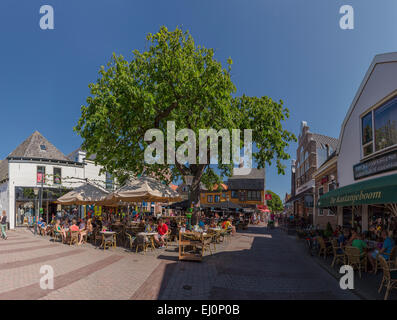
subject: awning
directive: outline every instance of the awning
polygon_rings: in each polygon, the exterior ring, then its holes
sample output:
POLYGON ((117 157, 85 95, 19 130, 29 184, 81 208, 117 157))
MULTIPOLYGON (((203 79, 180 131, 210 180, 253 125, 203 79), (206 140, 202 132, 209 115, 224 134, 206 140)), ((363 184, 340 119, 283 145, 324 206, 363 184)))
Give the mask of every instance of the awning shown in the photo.
POLYGON ((350 206, 366 204, 378 204, 397 203, 397 174, 387 176, 368 180, 343 187, 329 192, 320 197, 318 203, 318 207, 322 208, 338 206, 350 206))

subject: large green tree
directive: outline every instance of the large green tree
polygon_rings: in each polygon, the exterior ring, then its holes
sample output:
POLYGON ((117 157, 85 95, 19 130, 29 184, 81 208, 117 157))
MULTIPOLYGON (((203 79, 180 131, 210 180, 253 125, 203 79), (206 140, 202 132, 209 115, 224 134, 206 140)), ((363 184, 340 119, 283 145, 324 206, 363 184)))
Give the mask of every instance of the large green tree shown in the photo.
MULTIPOLYGON (((285 167, 281 162, 290 158, 285 151, 290 141, 295 140, 295 136, 282 128, 282 121, 289 117, 289 110, 283 106, 283 101, 277 102, 266 96, 261 97, 235 96, 236 88, 231 79, 231 70, 232 60, 228 59, 226 69, 214 57, 214 50, 196 44, 189 32, 185 32, 178 28, 171 31, 162 26, 157 34, 147 34, 147 51, 141 52, 134 49, 131 61, 127 61, 123 56, 114 54, 107 66, 102 66, 99 72, 99 80, 89 85, 91 93, 81 110, 82 114, 75 129, 83 139, 83 148, 90 154, 96 154, 96 162, 104 167, 105 171, 110 172, 123 181, 131 174, 139 174, 143 172, 154 175, 159 179, 169 181, 189 175, 194 177, 192 186, 191 200, 198 200, 200 181, 209 186, 219 182, 225 176, 231 176, 233 165, 220 164, 221 156, 216 171, 213 166, 203 164, 157 164, 149 165, 144 162, 144 151, 150 143, 144 140, 145 132, 150 129, 160 129, 167 138, 167 121, 175 121, 177 131, 184 128, 193 130, 198 138, 200 129, 227 129, 231 133, 231 129, 253 129, 253 141, 259 150, 252 155, 260 168, 270 163, 275 159, 279 173, 283 174, 285 167)), ((183 142, 176 142, 177 149, 183 142)), ((241 136, 241 147, 243 144, 243 136, 241 136)))
POLYGON ((267 200, 267 205, 271 211, 275 213, 280 212, 282 212, 284 208, 283 205, 283 203, 281 199, 277 194, 270 190, 266 190, 267 194, 271 194, 272 198, 271 200, 267 200))

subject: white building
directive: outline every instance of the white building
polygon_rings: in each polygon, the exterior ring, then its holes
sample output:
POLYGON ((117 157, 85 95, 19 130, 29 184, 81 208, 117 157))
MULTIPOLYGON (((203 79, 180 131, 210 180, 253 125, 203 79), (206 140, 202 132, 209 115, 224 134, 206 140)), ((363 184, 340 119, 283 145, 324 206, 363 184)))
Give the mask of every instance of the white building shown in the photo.
POLYGON ((397 215, 397 79, 397 53, 389 53, 376 56, 367 72, 351 105, 342 124, 337 151, 338 161, 337 165, 339 188, 324 195, 319 202, 320 207, 337 207, 339 225, 349 225, 354 224, 365 231, 374 220, 380 218, 390 223, 392 217, 397 215))
POLYGON ((0 202, 1 210, 5 210, 7 213, 10 229, 28 224, 29 216, 33 216, 39 202, 40 188, 43 188, 42 206, 43 210, 42 216, 45 218, 50 216, 57 211, 56 199, 70 190, 81 185, 87 180, 95 182, 103 187, 113 188, 113 184, 110 178, 106 179, 106 175, 99 175, 100 167, 94 164, 93 158, 85 160, 85 152, 78 150, 71 154, 71 158, 67 157, 38 132, 36 131, 10 154, 9 156, 0 163, 0 202))

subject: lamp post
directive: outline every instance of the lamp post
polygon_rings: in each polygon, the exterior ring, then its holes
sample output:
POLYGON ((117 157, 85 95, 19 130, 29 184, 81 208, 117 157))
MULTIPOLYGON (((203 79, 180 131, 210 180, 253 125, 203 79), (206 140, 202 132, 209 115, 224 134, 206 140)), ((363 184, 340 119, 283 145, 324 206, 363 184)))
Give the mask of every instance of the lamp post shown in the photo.
POLYGON ((35 200, 37 201, 36 205, 37 204, 35 212, 35 217, 34 221, 35 225, 34 230, 34 234, 37 235, 37 230, 38 232, 37 228, 38 216, 38 202, 39 202, 37 197, 39 192, 39 188, 36 187, 34 188, 33 189, 35 196, 35 200))

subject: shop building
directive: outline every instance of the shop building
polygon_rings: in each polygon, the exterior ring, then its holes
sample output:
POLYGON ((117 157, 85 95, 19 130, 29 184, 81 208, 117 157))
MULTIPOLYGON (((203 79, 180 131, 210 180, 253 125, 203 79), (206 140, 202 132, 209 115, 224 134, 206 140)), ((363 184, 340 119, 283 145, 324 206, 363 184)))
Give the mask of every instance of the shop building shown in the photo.
POLYGON ((36 131, 4 159, 0 164, 0 207, 7 212, 10 229, 20 226, 26 226, 34 216, 39 207, 41 196, 42 209, 41 216, 46 219, 51 218, 51 215, 56 213, 58 208, 55 202, 58 198, 72 189, 81 185, 86 182, 88 178, 96 181, 100 184, 106 185, 106 177, 99 174, 100 168, 95 166, 94 162, 86 163, 82 153, 80 158, 73 160, 66 156, 38 132, 36 131))
POLYGON ((318 225, 321 229, 325 229, 328 223, 334 228, 336 227, 337 223, 337 218, 336 211, 333 210, 333 208, 319 208, 316 204, 319 199, 322 195, 331 191, 337 189, 338 185, 337 162, 337 156, 335 150, 324 163, 318 168, 314 174, 315 183, 314 202, 314 209, 313 224, 317 226, 318 225))
POLYGON ((310 223, 313 224, 314 206, 315 182, 314 175, 317 170, 330 156, 336 149, 338 141, 338 139, 320 134, 312 133, 309 129, 308 123, 302 120, 300 132, 298 139, 298 146, 296 156, 296 160, 293 160, 291 170, 292 175, 291 186, 291 197, 288 201, 288 203, 292 203, 293 211, 296 216, 303 217, 310 223))
POLYGON ((370 66, 358 90, 342 124, 337 152, 338 156, 337 167, 339 188, 329 192, 320 197, 318 204, 319 208, 332 208, 337 210, 337 217, 339 225, 356 227, 363 231, 369 230, 374 222, 380 219, 388 229, 395 228, 395 219, 397 212, 397 75, 397 53, 389 53, 376 56, 370 66))

